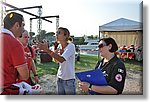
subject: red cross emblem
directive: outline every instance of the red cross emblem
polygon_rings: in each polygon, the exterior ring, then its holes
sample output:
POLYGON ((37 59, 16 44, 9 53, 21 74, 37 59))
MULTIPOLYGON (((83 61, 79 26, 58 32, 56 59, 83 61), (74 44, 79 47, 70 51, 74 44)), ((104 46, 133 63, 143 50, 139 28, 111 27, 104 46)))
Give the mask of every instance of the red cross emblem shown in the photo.
POLYGON ((117 74, 115 77, 115 79, 119 82, 123 81, 122 80, 122 75, 121 74, 117 74))

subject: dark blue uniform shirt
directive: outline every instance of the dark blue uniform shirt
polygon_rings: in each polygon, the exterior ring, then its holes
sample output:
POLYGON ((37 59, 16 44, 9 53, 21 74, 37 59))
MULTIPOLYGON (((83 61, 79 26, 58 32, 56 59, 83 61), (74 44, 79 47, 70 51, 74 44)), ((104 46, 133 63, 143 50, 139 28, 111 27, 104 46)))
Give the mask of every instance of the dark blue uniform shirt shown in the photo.
POLYGON ((117 94, 121 94, 124 88, 126 73, 126 71, 124 63, 115 55, 113 58, 106 63, 104 65, 104 60, 103 58, 100 62, 99 60, 95 68, 95 69, 99 68, 97 69, 101 69, 107 81, 108 85, 116 89, 118 92, 117 94))

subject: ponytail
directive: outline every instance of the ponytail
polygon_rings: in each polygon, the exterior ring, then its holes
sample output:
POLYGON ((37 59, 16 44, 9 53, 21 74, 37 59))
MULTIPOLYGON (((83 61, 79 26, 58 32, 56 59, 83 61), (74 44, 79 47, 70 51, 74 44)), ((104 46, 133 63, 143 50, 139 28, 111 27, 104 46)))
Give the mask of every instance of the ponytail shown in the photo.
POLYGON ((67 39, 68 42, 73 42, 73 38, 69 36, 67 39))

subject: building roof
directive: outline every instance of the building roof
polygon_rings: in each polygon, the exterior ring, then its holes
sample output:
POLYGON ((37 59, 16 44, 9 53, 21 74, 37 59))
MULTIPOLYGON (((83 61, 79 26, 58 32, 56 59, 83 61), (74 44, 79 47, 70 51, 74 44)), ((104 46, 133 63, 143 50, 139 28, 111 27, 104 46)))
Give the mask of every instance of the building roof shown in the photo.
POLYGON ((99 26, 99 31, 132 31, 143 30, 143 24, 140 22, 135 21, 123 18, 119 18, 121 19, 118 19, 108 23, 101 26, 99 26))

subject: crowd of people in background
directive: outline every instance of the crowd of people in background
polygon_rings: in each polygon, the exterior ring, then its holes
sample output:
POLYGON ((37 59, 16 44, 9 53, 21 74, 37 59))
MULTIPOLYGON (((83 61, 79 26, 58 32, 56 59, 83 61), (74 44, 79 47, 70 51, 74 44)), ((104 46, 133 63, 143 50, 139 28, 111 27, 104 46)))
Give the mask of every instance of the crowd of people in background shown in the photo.
POLYGON ((143 59, 143 50, 142 46, 136 46, 132 45, 128 46, 124 45, 124 46, 119 47, 119 49, 115 52, 119 58, 125 61, 126 60, 131 59, 139 61, 142 61, 143 59))

